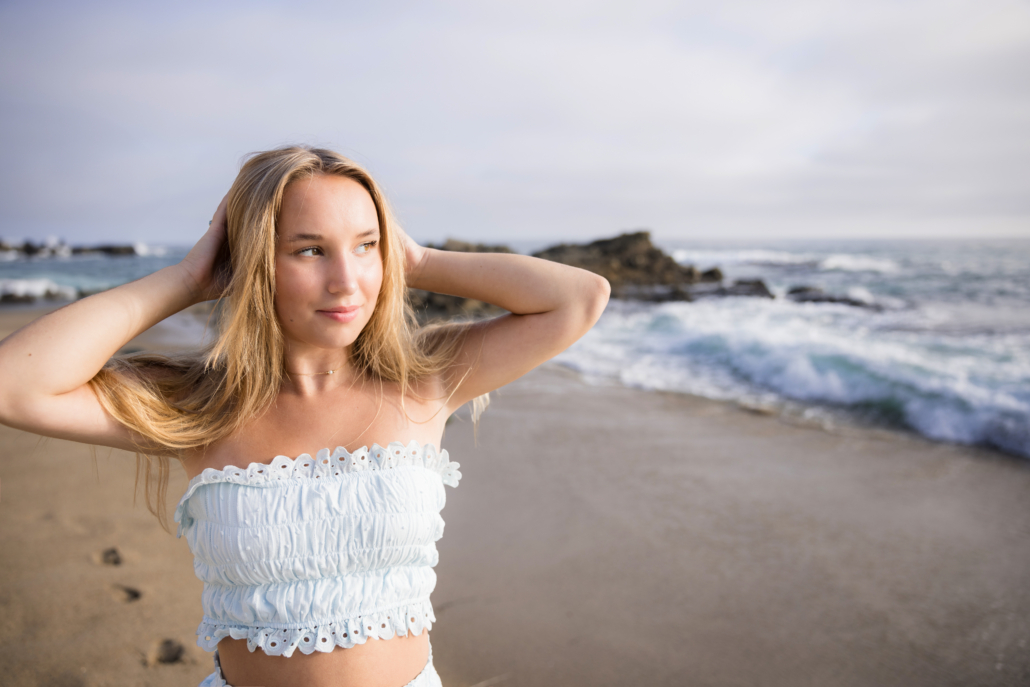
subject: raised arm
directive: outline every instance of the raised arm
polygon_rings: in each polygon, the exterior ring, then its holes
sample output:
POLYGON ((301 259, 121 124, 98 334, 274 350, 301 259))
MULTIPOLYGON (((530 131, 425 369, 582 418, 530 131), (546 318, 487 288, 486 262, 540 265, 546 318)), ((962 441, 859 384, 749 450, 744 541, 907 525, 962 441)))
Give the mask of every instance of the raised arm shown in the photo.
POLYGON ((451 412, 476 397, 505 385, 564 350, 587 332, 601 316, 611 292, 607 280, 588 271, 524 255, 450 252, 420 247, 408 238, 408 284, 414 288, 484 301, 508 310, 512 314, 470 325, 456 360, 457 368, 451 378, 456 385, 447 409, 451 412))
POLYGON ((133 450, 138 446, 132 434, 104 410, 88 383, 114 354, 131 339, 162 320, 190 305, 217 296, 213 277, 215 261, 225 237, 225 199, 213 218, 210 229, 181 263, 161 270, 138 280, 80 300, 40 318, 0 342, 0 423, 42 435, 133 450))

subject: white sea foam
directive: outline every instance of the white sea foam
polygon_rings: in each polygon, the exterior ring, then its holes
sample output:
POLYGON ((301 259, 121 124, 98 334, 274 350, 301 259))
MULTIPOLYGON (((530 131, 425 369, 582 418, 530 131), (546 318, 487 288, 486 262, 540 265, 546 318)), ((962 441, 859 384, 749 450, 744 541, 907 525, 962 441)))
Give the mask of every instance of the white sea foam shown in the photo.
POLYGON ((781 265, 818 264, 820 256, 810 253, 795 253, 784 251, 756 249, 726 250, 710 250, 676 249, 672 251, 672 256, 678 263, 696 265, 701 267, 714 266, 722 267, 746 264, 755 265, 781 265))
POLYGON ((830 271, 892 273, 899 271, 899 265, 892 259, 856 253, 832 253, 828 255, 809 251, 796 252, 779 250, 755 249, 723 250, 685 249, 673 249, 672 256, 677 262, 702 267, 714 266, 729 267, 743 265, 792 267, 809 266, 817 270, 830 271))
POLYGON ((60 285, 51 280, 40 278, 38 279, 0 279, 0 296, 13 296, 19 298, 49 298, 70 300, 77 297, 77 289, 60 285))
POLYGON ((1030 458, 1030 335, 1013 335, 1007 341, 996 337, 949 337, 930 331, 900 331, 890 328, 897 315, 875 313, 853 307, 740 298, 654 305, 613 303, 592 332, 560 357, 559 361, 590 376, 608 377, 636 387, 689 393, 719 399, 745 400, 761 397, 848 408, 886 421, 905 425, 931 438, 964 443, 989 444, 1030 458))
POLYGON ((847 293, 848 297, 861 302, 871 304, 875 303, 877 300, 875 296, 864 286, 852 286, 847 289, 847 293))
POLYGON ((833 254, 819 261, 819 268, 828 271, 868 272, 893 273, 899 270, 898 264, 892 260, 859 254, 833 254))
POLYGON ((133 246, 134 251, 137 256, 149 256, 160 257, 166 255, 167 249, 163 246, 151 246, 147 244, 136 242, 133 246))

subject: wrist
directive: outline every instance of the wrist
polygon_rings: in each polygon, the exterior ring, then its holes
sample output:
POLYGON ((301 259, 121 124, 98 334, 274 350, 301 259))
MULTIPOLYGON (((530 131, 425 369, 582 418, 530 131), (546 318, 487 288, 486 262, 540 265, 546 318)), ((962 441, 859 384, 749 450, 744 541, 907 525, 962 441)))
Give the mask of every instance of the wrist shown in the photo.
POLYGON ((165 268, 159 272, 165 272, 169 280, 180 287, 181 293, 185 301, 184 307, 188 307, 206 300, 206 289, 190 268, 181 262, 165 268))
POLYGON ((407 285, 412 288, 422 288, 419 284, 423 277, 430 254, 437 251, 426 247, 419 246, 420 250, 418 254, 408 257, 412 258, 407 261, 408 267, 406 271, 405 278, 407 285))

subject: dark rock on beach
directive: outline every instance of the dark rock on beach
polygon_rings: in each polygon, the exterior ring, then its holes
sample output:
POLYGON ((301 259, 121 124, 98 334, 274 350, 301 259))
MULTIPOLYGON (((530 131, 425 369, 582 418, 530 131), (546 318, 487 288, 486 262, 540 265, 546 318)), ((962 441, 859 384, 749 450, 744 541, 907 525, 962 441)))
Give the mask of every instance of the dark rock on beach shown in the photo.
POLYGON ((106 244, 102 245, 85 247, 73 247, 71 250, 72 254, 78 255, 83 254, 102 254, 112 256, 133 256, 137 255, 137 249, 132 245, 125 245, 106 244))
POLYGON ((617 286, 612 284, 612 297, 625 300, 632 300, 657 303, 672 301, 691 301, 695 298, 690 285, 679 284, 669 285, 660 284, 656 285, 622 284, 617 286))
POLYGON ((787 293, 787 298, 796 302, 803 303, 832 303, 864 308, 874 310, 882 310, 881 306, 845 296, 838 296, 826 293, 822 288, 811 286, 796 286, 789 289, 787 293))
POLYGON ((739 296, 754 297, 771 299, 776 298, 761 279, 752 280, 737 280, 730 286, 717 285, 713 286, 700 285, 691 290, 692 298, 739 296))
POLYGON ((36 302, 36 296, 27 294, 4 293, 0 295, 0 304, 21 304, 36 302))
POLYGON ((724 277, 722 272, 718 267, 714 267, 701 273, 701 282, 721 282, 724 277))

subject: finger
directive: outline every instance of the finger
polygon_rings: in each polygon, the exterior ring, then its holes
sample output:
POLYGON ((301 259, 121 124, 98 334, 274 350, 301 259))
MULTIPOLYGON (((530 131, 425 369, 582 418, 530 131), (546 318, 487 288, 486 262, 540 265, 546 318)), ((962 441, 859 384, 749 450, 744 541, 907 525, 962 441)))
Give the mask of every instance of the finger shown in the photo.
POLYGON ((209 227, 215 224, 225 223, 227 211, 228 193, 221 200, 212 218, 209 222, 209 227))

